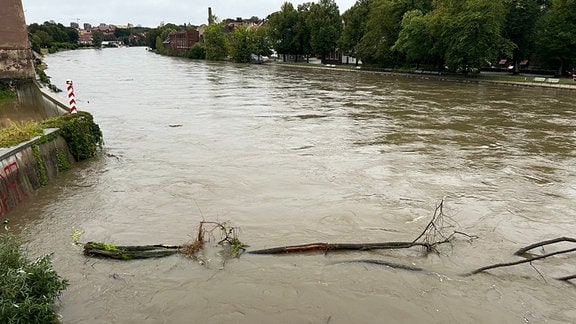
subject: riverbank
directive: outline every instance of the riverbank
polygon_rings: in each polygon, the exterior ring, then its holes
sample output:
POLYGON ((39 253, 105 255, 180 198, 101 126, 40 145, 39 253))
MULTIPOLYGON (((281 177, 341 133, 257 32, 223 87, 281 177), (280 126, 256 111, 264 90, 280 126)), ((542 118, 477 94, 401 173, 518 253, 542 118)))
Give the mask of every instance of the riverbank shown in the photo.
POLYGON ((554 88, 568 90, 576 90, 576 81, 572 81, 572 79, 562 78, 544 77, 526 74, 514 75, 486 72, 482 72, 466 77, 462 75, 447 74, 431 71, 416 70, 412 72, 396 71, 392 69, 387 69, 365 68, 360 66, 346 65, 324 65, 311 63, 277 62, 272 64, 279 64, 299 68, 309 68, 327 70, 331 70, 360 73, 372 73, 413 79, 447 81, 451 82, 470 83, 482 83, 516 87, 531 87, 554 88))

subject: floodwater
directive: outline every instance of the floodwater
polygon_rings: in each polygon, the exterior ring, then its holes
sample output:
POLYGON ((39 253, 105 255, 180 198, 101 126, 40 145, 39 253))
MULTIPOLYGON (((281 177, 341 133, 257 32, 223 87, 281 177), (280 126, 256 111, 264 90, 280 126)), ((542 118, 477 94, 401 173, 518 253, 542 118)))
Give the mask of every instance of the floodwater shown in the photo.
MULTIPOLYGON (((158 56, 141 48, 66 51, 46 57, 52 82, 63 89, 66 79, 73 79, 80 109, 90 111, 103 130, 106 144, 102 156, 84 163, 41 190, 9 216, 11 229, 22 232, 31 255, 53 254, 54 268, 71 283, 60 299, 58 310, 64 323, 572 323, 576 322, 576 286, 553 278, 576 274, 576 257, 566 254, 527 264, 493 270, 467 278, 460 275, 484 265, 519 260, 512 252, 533 242, 576 234, 576 93, 547 88, 523 88, 414 79, 378 74, 295 68, 274 64, 254 66, 204 62, 158 56), (238 259, 225 259, 213 245, 199 262, 180 256, 129 262, 88 258, 72 242, 72 232, 84 229, 80 242, 97 241, 121 245, 180 244, 193 240, 201 220, 227 222, 239 229, 239 239, 250 245, 249 250, 314 242, 359 243, 413 240, 423 231, 443 198, 445 233, 460 231, 449 244, 426 256, 417 248, 395 251, 338 252, 272 256, 244 254, 238 259), (376 259, 424 268, 423 273, 359 263, 337 263, 338 260, 376 259)), ((571 246, 547 247, 545 253, 571 246)))

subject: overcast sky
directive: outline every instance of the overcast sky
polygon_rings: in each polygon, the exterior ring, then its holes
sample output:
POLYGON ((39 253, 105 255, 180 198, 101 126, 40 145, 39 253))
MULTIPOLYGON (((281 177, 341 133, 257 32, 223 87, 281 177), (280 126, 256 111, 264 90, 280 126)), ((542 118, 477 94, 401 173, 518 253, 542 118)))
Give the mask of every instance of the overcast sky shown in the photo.
MULTIPOLYGON (((136 1, 116 0, 95 0, 91 1, 67 0, 22 0, 27 24, 40 23, 51 20, 69 26, 70 22, 88 23, 95 25, 102 23, 120 25, 125 25, 129 23, 146 27, 156 27, 162 22, 179 24, 190 23, 197 26, 207 22, 208 7, 212 8, 213 14, 220 19, 241 17, 248 18, 255 16, 265 19, 271 12, 279 11, 285 0, 199 0, 193 1, 171 0, 140 0, 136 1)), ((336 0, 341 14, 352 6, 357 1, 353 0, 336 0)), ((299 4, 306 2, 317 2, 309 0, 307 1, 290 1, 295 7, 299 4)))

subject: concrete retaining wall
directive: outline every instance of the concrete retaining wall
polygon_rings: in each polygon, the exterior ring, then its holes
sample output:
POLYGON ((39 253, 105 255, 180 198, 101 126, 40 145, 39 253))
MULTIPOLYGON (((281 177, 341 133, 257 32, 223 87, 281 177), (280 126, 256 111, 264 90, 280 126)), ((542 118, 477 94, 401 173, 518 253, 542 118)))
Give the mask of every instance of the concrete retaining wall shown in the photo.
POLYGON ((27 106, 38 108, 42 112, 44 120, 45 119, 58 116, 69 112, 70 110, 67 104, 65 103, 51 91, 35 81, 30 81, 20 82, 16 89, 17 94, 20 102, 27 106))
POLYGON ((43 137, 38 137, 14 147, 8 148, 0 148, 0 218, 4 217, 30 196, 32 192, 38 189, 56 177, 68 167, 68 168, 76 162, 68 149, 66 141, 59 134, 59 129, 47 129, 43 137))

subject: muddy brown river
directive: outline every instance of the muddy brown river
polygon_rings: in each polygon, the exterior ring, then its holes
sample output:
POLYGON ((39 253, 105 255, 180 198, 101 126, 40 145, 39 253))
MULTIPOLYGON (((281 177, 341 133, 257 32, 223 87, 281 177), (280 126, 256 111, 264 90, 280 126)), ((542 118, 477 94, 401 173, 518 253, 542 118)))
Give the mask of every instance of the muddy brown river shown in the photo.
MULTIPOLYGON (((28 251, 34 256, 52 252, 55 269, 71 283, 58 304, 62 323, 576 323, 576 286, 553 279, 576 273, 576 256, 567 254, 527 264, 493 270, 466 278, 460 274, 488 264, 520 260, 511 254, 519 248, 541 240, 576 235, 576 92, 544 88, 522 88, 413 79, 379 74, 293 68, 278 64, 238 65, 161 57, 141 48, 66 51, 46 57, 53 83, 64 89, 66 79, 73 79, 80 108, 92 113, 104 132, 105 146, 101 157, 85 162, 42 189, 9 216, 11 230, 23 233, 28 251), (179 256, 128 262, 88 258, 71 241, 75 229, 85 230, 79 241, 101 241, 120 245, 179 244, 193 240, 200 220, 228 222, 239 229, 239 238, 253 249, 314 242, 347 243, 410 241, 421 233, 444 198, 444 229, 449 233, 455 230, 477 238, 458 235, 436 253, 425 256, 419 248, 395 251, 338 252, 272 256, 243 254, 239 259, 223 260, 217 247, 208 248, 202 263, 179 256), (338 263, 358 259, 375 259, 421 267, 426 271, 415 272, 361 263, 338 263)), ((544 253, 574 246, 566 244, 534 252, 544 253)))

